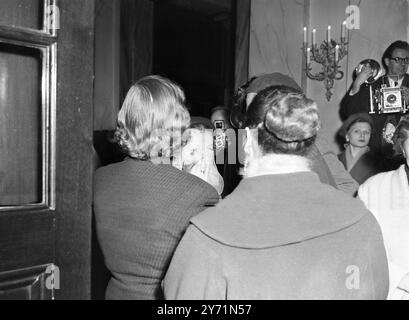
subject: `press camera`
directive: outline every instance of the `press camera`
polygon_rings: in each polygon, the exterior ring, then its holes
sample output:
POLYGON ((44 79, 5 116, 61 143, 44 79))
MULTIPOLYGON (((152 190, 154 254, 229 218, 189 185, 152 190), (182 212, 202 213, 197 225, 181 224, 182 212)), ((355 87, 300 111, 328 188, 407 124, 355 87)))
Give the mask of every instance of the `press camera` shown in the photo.
POLYGON ((364 67, 369 67, 372 72, 371 76, 365 81, 369 85, 370 93, 370 114, 375 114, 375 107, 376 105, 379 114, 397 113, 401 113, 403 114, 407 112, 408 108, 403 98, 402 88, 394 87, 387 87, 385 83, 379 88, 373 89, 372 84, 381 76, 382 72, 380 64, 376 60, 369 59, 362 60, 355 70, 356 76, 362 71, 364 67))
MULTIPOLYGON (((408 110, 402 94, 402 88, 392 87, 388 87, 384 86, 376 90, 374 97, 374 102, 378 105, 378 114, 399 113, 404 113, 408 110)), ((375 109, 371 108, 373 114, 375 109)))

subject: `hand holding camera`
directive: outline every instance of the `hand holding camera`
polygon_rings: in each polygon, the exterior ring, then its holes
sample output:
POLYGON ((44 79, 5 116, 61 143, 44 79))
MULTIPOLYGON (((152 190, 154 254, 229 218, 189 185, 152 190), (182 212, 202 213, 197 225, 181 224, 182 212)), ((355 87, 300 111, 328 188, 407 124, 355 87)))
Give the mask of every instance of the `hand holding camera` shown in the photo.
POLYGON ((226 142, 225 127, 224 122, 223 120, 219 120, 214 122, 215 127, 214 136, 214 148, 216 152, 220 150, 225 148, 226 142))
POLYGON ((354 82, 354 86, 355 86, 359 89, 360 86, 364 83, 373 75, 373 71, 371 67, 367 64, 365 64, 361 69, 356 78, 354 82))
POLYGON ((409 106, 409 88, 405 86, 401 86, 402 94, 402 96, 407 106, 408 104, 409 106))
POLYGON ((381 72, 381 68, 378 62, 372 59, 366 59, 361 61, 355 70, 356 77, 353 84, 352 88, 349 95, 353 95, 359 92, 360 88, 363 83, 371 83, 375 82, 378 77, 380 76, 381 72))

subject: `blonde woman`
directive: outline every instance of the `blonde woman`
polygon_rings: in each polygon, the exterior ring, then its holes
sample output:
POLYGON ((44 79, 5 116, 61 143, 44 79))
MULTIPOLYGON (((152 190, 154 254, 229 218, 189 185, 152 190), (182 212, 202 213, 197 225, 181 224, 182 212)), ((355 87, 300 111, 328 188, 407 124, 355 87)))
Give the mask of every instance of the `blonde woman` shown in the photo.
POLYGON ((161 299, 163 295, 160 284, 175 249, 191 218, 204 209, 205 205, 211 205, 218 201, 218 194, 213 187, 198 177, 182 171, 171 165, 173 155, 180 154, 181 136, 190 123, 190 117, 184 105, 185 96, 181 88, 169 80, 159 76, 148 76, 141 79, 131 87, 118 115, 117 137, 120 145, 128 157, 124 161, 101 168, 96 171, 94 197, 94 203, 97 233, 107 266, 112 275, 106 291, 106 299, 161 299))

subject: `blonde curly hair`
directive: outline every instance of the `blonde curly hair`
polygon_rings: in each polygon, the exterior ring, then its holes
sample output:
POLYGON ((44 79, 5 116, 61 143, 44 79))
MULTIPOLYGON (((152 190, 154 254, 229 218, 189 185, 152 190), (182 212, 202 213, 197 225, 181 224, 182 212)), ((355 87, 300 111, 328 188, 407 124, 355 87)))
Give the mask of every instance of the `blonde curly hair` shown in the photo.
POLYGON ((190 116, 185 106, 185 96, 183 91, 179 86, 168 79, 157 75, 150 75, 142 78, 133 85, 129 90, 117 118, 117 127, 115 135, 119 144, 126 154, 136 159, 145 160, 161 157, 171 157, 174 152, 180 149, 181 141, 181 136, 190 123, 190 116))

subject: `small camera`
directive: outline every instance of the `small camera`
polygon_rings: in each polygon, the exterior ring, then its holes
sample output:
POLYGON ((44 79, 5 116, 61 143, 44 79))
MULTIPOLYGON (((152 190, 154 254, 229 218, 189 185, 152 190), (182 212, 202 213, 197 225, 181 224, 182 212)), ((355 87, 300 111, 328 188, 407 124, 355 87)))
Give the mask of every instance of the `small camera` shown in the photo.
POLYGON ((219 129, 223 130, 225 129, 224 122, 223 120, 218 120, 214 122, 215 128, 215 129, 219 129))
POLYGON ((406 113, 407 107, 403 98, 402 93, 402 88, 397 88, 395 87, 391 88, 385 87, 381 87, 375 96, 376 101, 378 105, 378 114, 399 113, 406 113))
POLYGON ((226 144, 225 124, 223 120, 216 120, 215 122, 214 120, 214 125, 215 129, 214 134, 214 149, 217 151, 225 148, 226 144))

